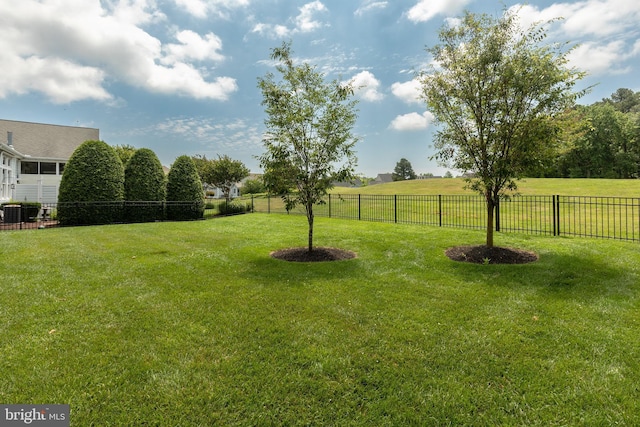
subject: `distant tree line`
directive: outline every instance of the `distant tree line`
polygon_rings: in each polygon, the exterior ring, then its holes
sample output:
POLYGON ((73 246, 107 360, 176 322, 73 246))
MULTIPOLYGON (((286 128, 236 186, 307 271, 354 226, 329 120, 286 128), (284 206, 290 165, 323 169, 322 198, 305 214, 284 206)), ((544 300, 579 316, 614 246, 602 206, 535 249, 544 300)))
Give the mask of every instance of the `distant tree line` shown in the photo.
POLYGON ((621 88, 603 100, 587 106, 579 105, 555 117, 557 134, 552 135, 545 150, 545 155, 539 162, 531 164, 525 175, 532 177, 593 178, 640 178, 640 92, 635 92, 629 89, 621 88))

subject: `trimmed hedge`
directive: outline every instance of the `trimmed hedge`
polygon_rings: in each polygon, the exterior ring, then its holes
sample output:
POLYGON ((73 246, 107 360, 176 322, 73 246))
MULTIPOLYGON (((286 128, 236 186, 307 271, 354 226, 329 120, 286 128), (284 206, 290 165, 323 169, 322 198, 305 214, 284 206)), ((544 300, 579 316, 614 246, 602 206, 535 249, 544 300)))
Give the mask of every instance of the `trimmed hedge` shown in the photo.
POLYGON ((201 219, 204 215, 204 196, 203 187, 194 162, 189 156, 184 155, 177 158, 171 168, 167 178, 166 197, 167 201, 166 210, 167 218, 171 220, 184 220, 201 219), (191 202, 191 208, 185 209, 183 203, 178 206, 171 203, 173 202, 191 202))
POLYGON ((124 169, 121 161, 114 149, 103 141, 85 141, 74 152, 65 167, 59 189, 57 218, 62 225, 82 225, 101 224, 117 222, 121 220, 121 210, 115 209, 101 209, 99 204, 82 202, 116 202, 124 200, 124 169))
MULTIPOLYGON (((166 178, 160 161, 156 155, 151 149, 143 148, 136 151, 129 160, 125 168, 124 194, 125 200, 131 202, 161 202, 165 200, 166 186, 166 178)), ((164 213, 161 204, 150 203, 148 206, 141 205, 126 206, 125 216, 129 222, 146 222, 163 219, 164 213)))

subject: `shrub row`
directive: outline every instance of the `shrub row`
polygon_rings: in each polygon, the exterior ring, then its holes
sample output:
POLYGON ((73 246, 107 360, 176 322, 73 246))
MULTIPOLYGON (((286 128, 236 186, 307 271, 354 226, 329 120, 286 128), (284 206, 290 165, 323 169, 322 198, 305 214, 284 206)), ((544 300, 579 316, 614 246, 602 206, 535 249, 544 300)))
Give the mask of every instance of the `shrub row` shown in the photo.
POLYGON ((115 149, 102 141, 86 141, 76 149, 65 167, 59 190, 57 218, 62 225, 85 225, 121 222, 142 222, 165 219, 174 220, 186 220, 202 218, 204 213, 204 196, 201 182, 194 163, 190 157, 182 156, 176 159, 166 179, 159 160, 153 151, 146 149, 138 149, 124 166, 116 153, 115 149), (122 209, 111 208, 111 204, 125 201, 137 203, 122 204, 122 209))

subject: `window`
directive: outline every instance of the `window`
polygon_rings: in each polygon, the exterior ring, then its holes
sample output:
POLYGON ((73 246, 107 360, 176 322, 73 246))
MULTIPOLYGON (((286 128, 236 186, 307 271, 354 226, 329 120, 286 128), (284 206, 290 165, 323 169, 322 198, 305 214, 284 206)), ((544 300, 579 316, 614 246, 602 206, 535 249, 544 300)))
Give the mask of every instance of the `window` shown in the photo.
POLYGON ((60 163, 58 164, 59 168, 59 174, 62 175, 64 170, 65 164, 66 163, 60 163))
POLYGON ((38 174, 38 162, 23 162, 25 161, 21 162, 21 174, 38 174))
POLYGON ((56 175, 56 167, 57 166, 55 162, 41 162, 40 165, 40 174, 56 175))

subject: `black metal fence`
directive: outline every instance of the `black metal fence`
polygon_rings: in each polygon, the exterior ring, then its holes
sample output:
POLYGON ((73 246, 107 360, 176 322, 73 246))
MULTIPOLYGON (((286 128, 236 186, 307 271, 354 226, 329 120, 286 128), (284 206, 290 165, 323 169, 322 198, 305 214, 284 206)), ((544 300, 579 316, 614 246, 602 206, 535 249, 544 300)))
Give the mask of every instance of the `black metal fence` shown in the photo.
POLYGON ((33 209, 18 205, 3 205, 0 211, 0 230, 15 230, 56 227, 70 225, 90 225, 182 220, 200 219, 212 216, 218 213, 218 208, 211 205, 204 205, 200 202, 150 201, 135 202, 127 201, 103 201, 99 202, 82 202, 41 204, 39 208, 33 209))
MULTIPOLYGON (((494 227, 496 231, 559 236, 573 236, 640 241, 640 198, 575 196, 517 196, 502 200, 496 210, 494 227)), ((330 194, 322 203, 314 206, 315 216, 381 222, 414 224, 475 229, 485 229, 487 221, 486 203, 483 197, 474 195, 392 195, 330 194)), ((221 214, 232 214, 240 211, 224 211, 210 203, 204 206, 188 202, 86 202, 63 205, 65 209, 104 211, 106 220, 100 223, 123 223, 208 218, 221 214)), ((55 227, 67 224, 59 221, 58 213, 62 205, 54 203, 42 205, 39 209, 4 206, 0 213, 0 230, 8 230, 55 227)), ((277 213, 304 214, 304 209, 299 207, 288 213, 280 196, 251 196, 236 199, 235 204, 242 207, 242 211, 277 213)))
MULTIPOLYGON (((640 198, 573 196, 552 195, 548 196, 515 196, 501 201, 496 211, 494 227, 496 231, 559 236, 575 236, 640 241, 640 198)), ((389 195, 331 194, 320 204, 314 207, 315 215, 328 217, 381 222, 402 223, 477 229, 485 229, 487 224, 486 204, 483 197, 474 195, 389 195)), ((279 196, 255 196, 250 198, 255 212, 305 214, 302 207, 288 212, 279 196)))

